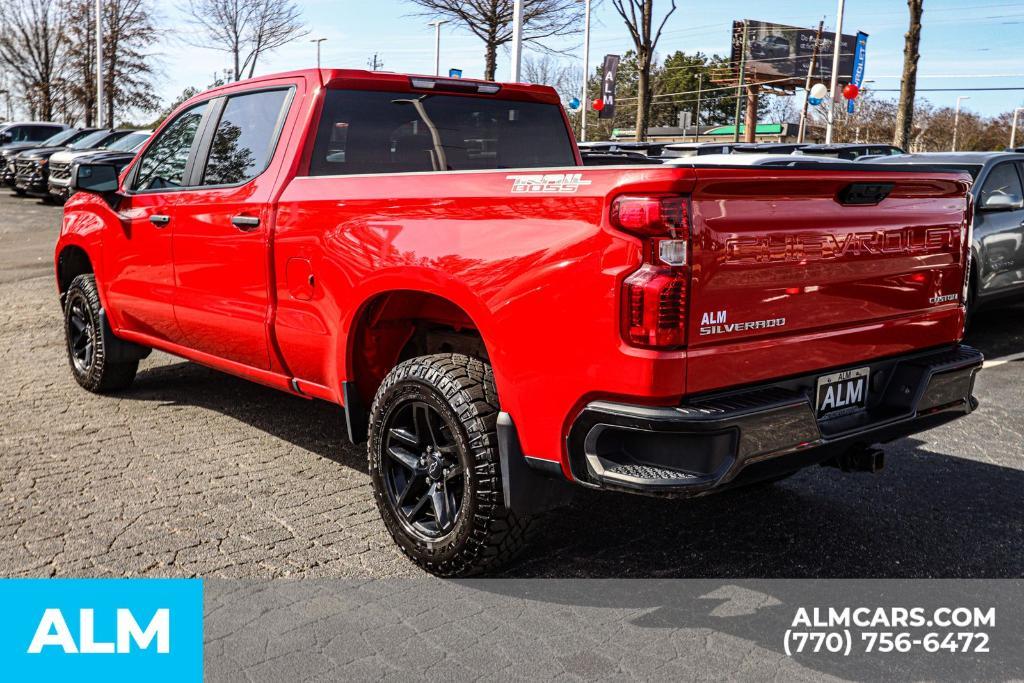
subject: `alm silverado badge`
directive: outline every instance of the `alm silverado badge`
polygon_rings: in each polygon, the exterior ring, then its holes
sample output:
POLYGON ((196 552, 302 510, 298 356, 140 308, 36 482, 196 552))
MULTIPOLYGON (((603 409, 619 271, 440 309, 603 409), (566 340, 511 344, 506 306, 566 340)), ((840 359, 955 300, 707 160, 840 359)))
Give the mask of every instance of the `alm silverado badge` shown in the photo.
POLYGON ((592 181, 583 179, 581 173, 558 173, 556 174, 533 174, 509 175, 505 177, 513 182, 511 190, 514 193, 576 193, 581 186, 590 185, 592 181))

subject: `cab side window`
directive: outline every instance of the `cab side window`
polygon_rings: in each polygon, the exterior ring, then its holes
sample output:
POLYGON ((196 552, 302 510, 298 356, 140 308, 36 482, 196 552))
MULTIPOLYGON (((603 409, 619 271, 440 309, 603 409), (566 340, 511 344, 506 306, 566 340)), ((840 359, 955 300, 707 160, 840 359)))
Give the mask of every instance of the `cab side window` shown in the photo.
POLYGON ((1020 177, 1016 168, 1016 164, 1012 162, 1006 162, 998 165, 992 169, 982 188, 981 195, 981 203, 983 207, 987 201, 995 196, 1005 196, 1021 200, 1024 196, 1020 177))
POLYGON ((230 185, 243 183, 256 177, 266 169, 275 147, 279 120, 289 91, 282 89, 229 96, 225 105, 213 137, 201 185, 230 185))
POLYGON ((139 163, 132 186, 132 190, 139 191, 180 188, 185 182, 184 177, 189 157, 199 126, 208 103, 200 103, 183 112, 165 128, 146 150, 139 163))

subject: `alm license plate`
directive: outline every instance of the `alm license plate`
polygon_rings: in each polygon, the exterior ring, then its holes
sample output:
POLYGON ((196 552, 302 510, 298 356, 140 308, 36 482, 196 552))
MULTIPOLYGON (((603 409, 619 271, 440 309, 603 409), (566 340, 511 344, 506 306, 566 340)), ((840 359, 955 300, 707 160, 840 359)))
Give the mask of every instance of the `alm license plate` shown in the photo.
POLYGON ((829 417, 835 417, 866 409, 867 405, 870 369, 866 367, 836 373, 819 377, 817 382, 816 403, 816 412, 819 419, 829 417))

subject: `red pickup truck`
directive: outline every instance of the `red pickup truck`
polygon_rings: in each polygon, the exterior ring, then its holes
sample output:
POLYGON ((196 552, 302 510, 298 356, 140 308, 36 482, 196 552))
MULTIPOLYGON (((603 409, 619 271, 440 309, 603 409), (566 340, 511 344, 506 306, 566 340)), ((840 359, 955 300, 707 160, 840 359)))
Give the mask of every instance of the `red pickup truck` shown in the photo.
POLYGON ((206 92, 180 106, 119 178, 114 166, 84 162, 76 168, 55 257, 71 370, 82 387, 98 393, 128 388, 142 358, 154 348, 294 394, 343 405, 351 441, 368 441, 369 471, 383 521, 399 546, 425 569, 449 577, 494 569, 520 548, 530 520, 582 487, 685 497, 775 479, 817 462, 863 471, 881 464, 875 445, 962 416, 977 407, 971 389, 983 357, 961 343, 971 224, 969 175, 940 169, 797 162, 786 168, 706 166, 583 167, 558 96, 546 87, 325 68, 251 79, 206 92))

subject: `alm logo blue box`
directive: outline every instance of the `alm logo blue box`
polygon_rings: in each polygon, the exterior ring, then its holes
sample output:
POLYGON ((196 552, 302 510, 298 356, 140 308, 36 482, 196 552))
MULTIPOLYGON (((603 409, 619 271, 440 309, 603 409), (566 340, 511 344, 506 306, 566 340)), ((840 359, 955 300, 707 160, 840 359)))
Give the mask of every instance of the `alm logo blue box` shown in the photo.
POLYGON ((6 613, 0 624, 0 671, 6 680, 19 681, 56 680, 60 678, 87 681, 95 680, 202 681, 202 639, 203 599, 202 580, 190 579, 0 579, 0 601, 6 613))

